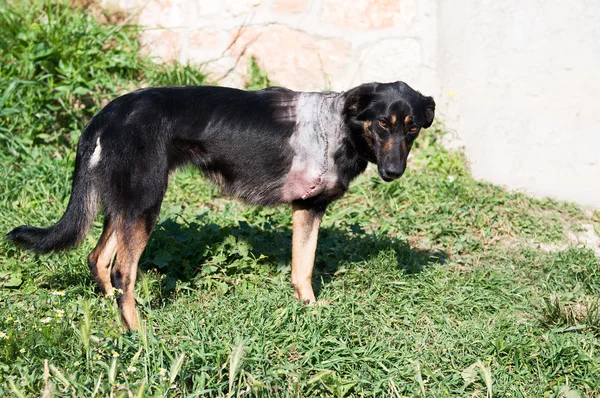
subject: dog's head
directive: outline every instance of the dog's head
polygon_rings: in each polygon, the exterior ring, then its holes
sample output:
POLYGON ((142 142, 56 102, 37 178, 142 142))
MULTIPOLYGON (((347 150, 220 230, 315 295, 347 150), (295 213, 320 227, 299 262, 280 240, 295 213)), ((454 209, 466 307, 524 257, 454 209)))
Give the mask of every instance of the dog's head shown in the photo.
POLYGON ((425 96, 414 90, 402 81, 392 83, 371 83, 361 85, 345 93, 345 103, 344 108, 345 122, 350 129, 361 154, 370 161, 377 164, 379 174, 384 181, 391 181, 402 176, 406 167, 408 155, 413 143, 421 129, 430 127, 434 119, 435 103, 432 97, 425 96))

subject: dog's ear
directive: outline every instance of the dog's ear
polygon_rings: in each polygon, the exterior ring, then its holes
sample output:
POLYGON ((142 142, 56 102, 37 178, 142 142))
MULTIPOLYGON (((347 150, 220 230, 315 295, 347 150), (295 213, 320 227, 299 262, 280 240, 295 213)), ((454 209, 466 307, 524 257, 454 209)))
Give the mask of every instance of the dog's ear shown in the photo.
POLYGON ((369 83, 367 84, 363 84, 350 90, 345 93, 345 97, 344 112, 347 117, 355 117, 364 111, 368 106, 375 96, 375 92, 377 83, 369 83))
POLYGON ((421 127, 426 128, 427 128, 431 126, 433 122, 435 113, 435 102, 433 98, 431 97, 423 97, 423 102, 425 110, 424 112, 424 116, 425 124, 421 127))

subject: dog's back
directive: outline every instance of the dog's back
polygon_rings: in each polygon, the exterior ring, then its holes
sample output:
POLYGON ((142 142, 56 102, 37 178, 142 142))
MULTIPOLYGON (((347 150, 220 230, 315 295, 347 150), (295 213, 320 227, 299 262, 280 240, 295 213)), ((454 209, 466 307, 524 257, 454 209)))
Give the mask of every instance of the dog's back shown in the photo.
POLYGON ((124 187, 119 205, 139 191, 155 190, 158 182, 165 183, 169 172, 178 167, 191 163, 201 168, 208 177, 219 185, 227 194, 239 197, 250 203, 259 204, 273 204, 278 201, 283 177, 291 163, 292 153, 287 142, 294 129, 294 121, 283 116, 290 111, 285 109, 292 106, 295 93, 287 90, 264 90, 252 92, 220 87, 166 87, 141 90, 116 99, 93 119, 97 129, 91 129, 83 139, 99 143, 102 149, 102 158, 94 167, 98 168, 97 174, 108 175, 107 187, 124 187), (137 187, 129 185, 129 180, 144 182, 150 186, 137 187), (139 174, 154 176, 154 181, 147 181, 139 174))

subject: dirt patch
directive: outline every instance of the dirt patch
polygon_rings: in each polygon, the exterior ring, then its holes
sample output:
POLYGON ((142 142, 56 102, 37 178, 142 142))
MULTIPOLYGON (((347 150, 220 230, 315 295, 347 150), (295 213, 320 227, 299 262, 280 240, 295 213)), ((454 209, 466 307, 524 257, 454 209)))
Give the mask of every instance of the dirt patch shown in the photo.
POLYGON ((540 249, 545 252, 550 252, 563 251, 571 247, 584 247, 593 250, 596 254, 600 256, 600 237, 596 227, 594 225, 585 223, 587 224, 582 224, 578 231, 574 231, 570 230, 566 233, 566 237, 565 241, 558 243, 542 243, 538 245, 540 249))

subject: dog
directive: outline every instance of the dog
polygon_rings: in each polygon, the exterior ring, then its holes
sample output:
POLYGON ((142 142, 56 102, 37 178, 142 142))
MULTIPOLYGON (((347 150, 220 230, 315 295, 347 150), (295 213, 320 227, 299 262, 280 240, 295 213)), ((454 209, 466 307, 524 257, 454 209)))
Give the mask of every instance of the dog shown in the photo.
POLYGON ((436 105, 432 97, 424 96, 403 82, 363 84, 346 92, 299 92, 277 87, 254 91, 212 86, 144 88, 116 98, 95 115, 86 126, 78 142, 71 196, 65 213, 56 224, 47 228, 20 226, 9 232, 6 238, 25 248, 41 253, 69 248, 81 242, 88 232, 101 204, 104 212, 103 233, 87 259, 90 270, 102 293, 109 294, 116 289, 123 292, 117 299, 125 329, 137 329, 138 323, 134 295, 137 265, 156 223, 170 176, 178 167, 194 164, 227 195, 239 198, 252 205, 290 204, 292 208, 292 261, 291 282, 298 299, 307 304, 316 303, 311 281, 320 223, 328 204, 344 195, 352 180, 366 169, 368 162, 376 164, 381 178, 387 182, 400 178, 406 169, 408 154, 420 130, 432 126, 436 105))

